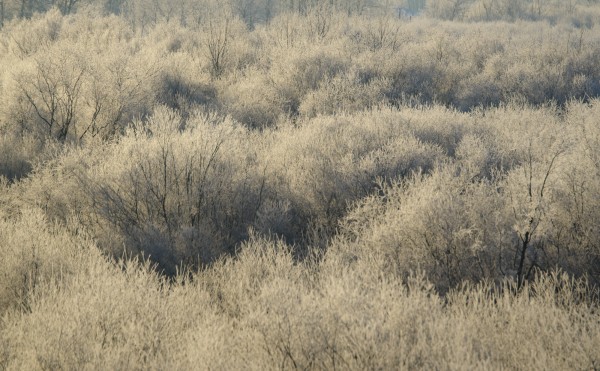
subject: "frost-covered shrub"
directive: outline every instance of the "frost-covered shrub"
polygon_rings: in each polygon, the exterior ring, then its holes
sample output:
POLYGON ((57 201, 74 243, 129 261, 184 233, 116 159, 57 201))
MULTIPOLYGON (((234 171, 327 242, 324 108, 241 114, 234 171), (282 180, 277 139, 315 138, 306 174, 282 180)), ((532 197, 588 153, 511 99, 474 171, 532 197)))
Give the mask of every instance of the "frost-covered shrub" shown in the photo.
POLYGON ((165 361, 166 354, 177 349, 175 336, 210 315, 207 308, 199 304, 205 301, 206 295, 192 294, 175 306, 169 299, 168 289, 165 280, 156 273, 149 264, 142 264, 135 260, 112 264, 99 255, 92 260, 80 265, 73 278, 65 279, 58 270, 53 275, 54 280, 43 285, 43 291, 32 298, 29 311, 10 313, 11 319, 3 329, 0 342, 3 350, 0 357, 2 363, 11 367, 31 369, 49 367, 84 368, 96 363, 113 368, 149 367, 165 361), (197 305, 195 309, 187 305, 195 300, 197 305))
MULTIPOLYGON (((141 50, 121 22, 113 17, 85 22, 86 15, 67 22, 61 19, 62 25, 53 37, 38 47, 22 51, 22 33, 31 33, 31 30, 9 29, 1 32, 11 32, 12 40, 2 46, 7 55, 0 62, 7 67, 0 87, 2 91, 2 105, 0 109, 0 126, 11 133, 35 135, 40 140, 57 140, 63 143, 94 141, 115 136, 134 116, 146 114, 155 103, 156 77, 158 56, 147 49, 141 50), (18 57, 20 63, 10 63, 18 57)), ((49 21, 54 16, 50 13, 44 16, 49 21)))
POLYGON ((564 124, 569 127, 571 142, 574 146, 562 154, 562 166, 552 175, 555 188, 552 193, 553 207, 547 209, 547 217, 550 225, 548 230, 549 236, 545 252, 550 260, 564 269, 575 274, 589 274, 597 283, 600 278, 599 263, 600 253, 600 230, 597 222, 600 218, 600 135, 597 122, 599 102, 595 100, 589 105, 575 103, 570 105, 564 124))
MULTIPOLYGON (((598 195, 595 146, 596 129, 589 127, 596 103, 589 107, 574 103, 565 118, 557 119, 555 106, 536 109, 515 105, 488 110, 485 118, 478 113, 462 118, 461 135, 448 147, 438 140, 442 147, 453 149, 453 162, 442 163, 432 174, 410 177, 360 201, 342 220, 342 236, 346 237, 332 247, 344 252, 345 259, 369 259, 371 255, 382 258, 382 270, 398 274, 405 274, 416 266, 426 271, 438 288, 445 290, 465 279, 476 281, 484 279, 500 280, 505 277, 514 277, 519 287, 539 269, 547 271, 557 266, 574 275, 587 275, 597 280, 598 235, 595 226, 598 195)), ((422 137, 434 139, 444 132, 441 125, 436 135, 420 130, 422 137)), ((414 127, 419 128, 421 123, 412 121, 414 127)), ((424 111, 420 119, 427 117, 424 111)))
POLYGON ((43 149, 42 143, 30 135, 25 135, 19 136, 13 133, 0 133, 0 176, 4 176, 10 180, 17 180, 28 174, 32 169, 35 163, 41 156, 43 149))
POLYGON ((285 112, 285 106, 275 87, 269 78, 263 71, 252 69, 246 69, 242 75, 229 85, 225 87, 220 97, 222 103, 226 112, 234 119, 250 128, 266 128, 274 126, 277 122, 279 118, 284 117, 290 112, 285 112))
POLYGON ((199 73, 201 70, 201 65, 195 61, 189 53, 179 52, 175 53, 170 53, 163 57, 161 61, 161 70, 156 93, 156 98, 159 103, 177 111, 186 118, 199 108, 207 110, 214 110, 218 109, 220 103, 217 97, 218 93, 216 87, 212 84, 208 73, 199 73))
POLYGON ((0 334, 0 363, 7 368, 27 369, 48 367, 77 368, 165 368, 186 369, 194 367, 272 369, 284 367, 333 368, 343 364, 347 369, 443 368, 449 364, 470 368, 589 368, 598 362, 597 347, 599 343, 597 293, 589 284, 560 273, 541 274, 536 281, 517 292, 514 282, 463 284, 441 298, 424 276, 412 274, 404 280, 382 273, 373 260, 349 264, 328 253, 323 260, 299 264, 294 262, 289 247, 278 241, 256 238, 244 245, 238 258, 229 258, 210 268, 168 281, 156 274, 148 264, 133 260, 111 265, 100 256, 80 265, 74 275, 67 276, 55 271, 52 282, 40 284, 40 290, 30 298, 28 311, 9 311, 3 318, 0 334))
POLYGON ((494 186, 486 182, 471 182, 468 178, 455 176, 452 167, 438 169, 430 176, 416 175, 398 184, 384 187, 381 195, 374 195, 362 200, 343 221, 342 234, 348 236, 348 243, 339 245, 348 258, 368 259, 371 254, 381 257, 382 269, 390 274, 405 275, 416 267, 425 271, 439 289, 446 290, 464 280, 479 280, 485 278, 500 278, 506 260, 511 258, 511 245, 515 238, 510 231, 510 221, 506 216, 503 199, 497 193, 494 186))
POLYGON ((100 225, 116 231, 118 239, 135 251, 142 252, 161 263, 164 269, 172 269, 183 260, 210 262, 223 253, 232 253, 236 243, 243 240, 261 202, 263 182, 252 152, 254 142, 244 129, 227 120, 220 120, 210 115, 199 113, 185 121, 173 111, 161 107, 147 122, 134 125, 122 139, 97 153, 82 174, 81 186, 89 190, 93 211, 99 219, 100 225))
POLYGON ((372 51, 360 46, 365 27, 364 22, 358 21, 351 24, 345 34, 348 47, 357 55, 352 59, 364 76, 384 78, 390 82, 391 88, 386 94, 391 101, 414 97, 421 102, 428 103, 433 101, 454 106, 464 110, 469 110, 480 105, 487 106, 509 101, 516 93, 532 103, 541 104, 550 99, 562 104, 574 97, 580 98, 597 95, 596 73, 589 69, 597 58, 597 45, 595 31, 581 30, 569 25, 550 26, 531 22, 517 25, 504 23, 486 24, 486 32, 480 32, 474 25, 446 22, 440 22, 424 19, 414 23, 397 25, 396 44, 372 51))
POLYGON ((228 119, 223 119, 213 114, 199 112, 185 120, 172 110, 163 107, 157 109, 149 119, 131 126, 120 139, 90 147, 68 150, 36 169, 36 175, 18 185, 19 198, 13 202, 17 205, 38 205, 44 209, 50 219, 65 222, 72 214, 80 217, 88 232, 97 239, 104 250, 117 256, 126 251, 148 255, 168 273, 173 273, 177 264, 187 260, 190 264, 210 262, 222 254, 234 252, 236 244, 244 239, 267 192, 262 168, 257 163, 254 146, 260 147, 260 139, 228 119))
POLYGON ((294 211, 328 228, 336 227, 338 217, 342 216, 350 203, 375 191, 378 186, 378 179, 388 180, 409 174, 413 171, 421 170, 426 172, 433 168, 435 163, 444 157, 438 146, 421 142, 410 134, 410 125, 402 114, 385 108, 380 110, 368 111, 354 115, 322 116, 305 121, 297 128, 288 128, 279 130, 274 137, 275 142, 264 161, 269 163, 268 171, 279 197, 290 202, 294 211))
POLYGON ((6 35, 10 34, 12 37, 3 41, 1 45, 7 54, 13 54, 22 59, 29 57, 40 51, 44 50, 46 46, 58 40, 63 30, 65 16, 64 18, 57 9, 53 9, 46 13, 39 13, 34 15, 31 19, 26 21, 12 22, 1 28, 1 32, 6 35))
POLYGON ((100 255, 90 239, 49 222, 41 209, 25 209, 18 215, 14 215, 10 218, 2 212, 0 216, 0 314, 9 309, 18 309, 24 311, 29 311, 32 297, 41 294, 40 288, 56 280, 66 282, 74 277, 94 259, 99 259, 100 255))
POLYGON ((320 86, 317 90, 310 93, 305 97, 299 108, 299 113, 305 116, 312 117, 322 114, 349 113, 374 108, 376 105, 385 101, 385 94, 387 81, 379 79, 371 81, 367 83, 361 83, 359 78, 356 73, 349 73, 329 79, 322 80, 320 86))
POLYGON ((317 90, 322 82, 342 74, 348 69, 349 61, 341 52, 338 45, 334 43, 327 48, 318 46, 300 46, 291 51, 287 48, 278 48, 273 51, 273 65, 269 71, 269 75, 273 82, 276 93, 280 100, 280 107, 286 112, 296 114, 306 95, 312 91, 317 90))
POLYGON ((204 21, 199 24, 199 32, 195 35, 199 40, 199 46, 196 56, 200 59, 203 69, 209 72, 213 78, 220 78, 242 66, 246 63, 244 59, 248 58, 248 54, 251 53, 249 49, 244 47, 246 39, 247 31, 246 27, 242 20, 234 16, 226 8, 218 10, 212 12, 204 21))

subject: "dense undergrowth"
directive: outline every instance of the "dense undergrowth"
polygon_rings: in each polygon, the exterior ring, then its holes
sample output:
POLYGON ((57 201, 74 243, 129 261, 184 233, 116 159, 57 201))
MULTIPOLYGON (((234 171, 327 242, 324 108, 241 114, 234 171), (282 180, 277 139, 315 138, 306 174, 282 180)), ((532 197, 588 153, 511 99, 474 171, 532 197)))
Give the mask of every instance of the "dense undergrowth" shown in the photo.
MULTIPOLYGON (((150 22, 141 29, 125 15, 99 17, 93 8, 65 16, 58 10, 6 23, 0 31, 0 369, 406 369, 595 369, 600 367, 600 298, 600 32, 591 15, 581 22, 568 20, 464 23, 416 17, 411 20, 335 11, 324 6, 275 15, 268 22, 252 24, 230 11, 186 22, 150 22)), ((464 19, 478 19, 466 11, 464 19)))

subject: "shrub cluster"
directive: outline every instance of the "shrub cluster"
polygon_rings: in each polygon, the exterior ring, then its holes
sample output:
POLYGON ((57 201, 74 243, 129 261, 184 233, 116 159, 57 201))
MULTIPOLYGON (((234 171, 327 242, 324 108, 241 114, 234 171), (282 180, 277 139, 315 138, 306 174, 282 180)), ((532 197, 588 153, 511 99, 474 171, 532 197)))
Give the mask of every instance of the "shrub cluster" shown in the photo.
POLYGON ((550 23, 569 22, 579 27, 587 27, 598 22, 600 14, 597 7, 598 0, 567 0, 563 1, 555 0, 428 0, 424 9, 428 16, 447 20, 458 21, 496 21, 500 20, 512 22, 526 20, 546 21, 550 23))
POLYGON ((98 17, 93 9, 69 15, 57 10, 6 23, 0 34, 0 369, 74 368, 211 369, 394 369, 398 368, 455 369, 587 369, 598 368, 600 256, 600 85, 598 28, 536 22, 471 24, 422 19, 405 22, 386 16, 376 17, 307 6, 251 26, 233 12, 213 9, 212 17, 164 22, 129 15, 98 17))
MULTIPOLYGON (((135 260, 116 264, 100 259, 92 250, 80 251, 75 255, 65 246, 58 252, 60 238, 50 238, 40 249, 44 255, 51 254, 63 260, 70 256, 76 271, 43 279, 27 293, 27 310, 5 312, 0 327, 0 366, 10 369, 75 368, 180 369, 288 369, 443 368, 452 369, 477 368, 588 369, 598 364, 599 320, 595 292, 587 283, 556 272, 538 277, 536 282, 518 290, 512 283, 465 285, 441 298, 423 277, 412 275, 401 281, 378 270, 379 262, 365 260, 350 266, 333 253, 320 262, 295 263, 290 248, 279 242, 255 238, 243 245, 237 259, 226 259, 208 270, 167 282, 148 265, 135 260)), ((7 235, 20 238, 9 229, 3 229, 3 244, 7 235)), ((22 223, 37 218, 34 214, 25 215, 22 223)), ((66 233, 56 229, 56 236, 66 233)))
POLYGON ((328 114, 351 113, 386 105, 439 104, 467 111, 480 107, 495 107, 517 99, 537 106, 552 101, 562 106, 574 99, 589 101, 600 94, 600 53, 597 27, 582 28, 562 23, 554 25, 538 22, 506 23, 487 23, 484 32, 479 24, 462 24, 423 19, 406 22, 390 16, 370 17, 327 11, 324 19, 321 12, 285 13, 251 29, 231 12, 219 12, 194 26, 185 26, 177 22, 159 23, 140 33, 122 18, 113 16, 99 17, 91 11, 66 16, 55 10, 18 22, 10 22, 1 29, 0 58, 0 131, 2 135, 2 174, 12 179, 27 174, 36 162, 47 159, 46 147, 58 144, 90 144, 119 136, 134 118, 147 118, 158 103, 176 110, 185 118, 199 108, 228 116, 250 128, 278 127, 282 122, 328 114), (12 148, 4 144, 9 140, 17 145, 12 148))
POLYGON ((521 284, 537 271, 559 267, 576 276, 589 275, 594 282, 600 280, 598 266, 600 239, 595 221, 600 220, 598 146, 600 134, 596 120, 599 104, 594 100, 591 104, 573 103, 563 109, 551 105, 537 108, 515 104, 468 113, 440 107, 402 108, 383 107, 360 113, 316 117, 273 130, 253 131, 225 117, 198 111, 186 119, 169 108, 159 106, 147 120, 134 123, 119 139, 90 147, 74 148, 39 166, 30 177, 12 186, 12 204, 42 206, 50 219, 63 223, 76 215, 103 249, 119 257, 123 247, 130 253, 143 253, 172 275, 180 263, 207 265, 224 254, 233 254, 253 229, 258 235, 275 236, 293 245, 298 258, 315 248, 337 248, 355 259, 380 253, 386 265, 381 270, 403 276, 415 268, 424 269, 437 288, 444 291, 467 279, 475 282, 513 277, 521 284))

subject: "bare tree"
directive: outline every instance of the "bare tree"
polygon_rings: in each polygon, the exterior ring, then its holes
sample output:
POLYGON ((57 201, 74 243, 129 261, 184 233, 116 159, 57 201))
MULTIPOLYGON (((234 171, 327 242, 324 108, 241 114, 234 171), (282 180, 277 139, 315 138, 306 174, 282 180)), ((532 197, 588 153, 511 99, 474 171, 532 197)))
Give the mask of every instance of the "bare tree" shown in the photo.
POLYGON ((65 142, 71 129, 75 122, 75 116, 78 107, 83 80, 86 69, 83 65, 69 64, 63 65, 60 60, 54 61, 48 60, 36 60, 36 73, 32 76, 21 76, 19 80, 21 91, 25 99, 36 116, 46 129, 47 134, 61 142, 65 142))
POLYGON ((327 35, 331 27, 332 20, 333 14, 333 10, 330 5, 324 4, 319 5, 311 6, 306 10, 306 15, 310 29, 311 29, 311 34, 318 40, 323 40, 327 35))
POLYGON ((220 18, 222 19, 213 20, 213 16, 208 18, 208 24, 205 31, 206 35, 205 45, 211 65, 211 74, 215 77, 220 77, 224 70, 225 60, 229 50, 230 34, 231 30, 230 29, 231 18, 228 14, 220 18))
MULTIPOLYGON (((519 242, 515 252, 514 263, 517 267, 516 275, 518 288, 521 288, 525 281, 529 279, 533 269, 540 266, 537 260, 537 251, 544 243, 536 240, 542 239, 536 234, 540 234, 540 225, 545 222, 545 205, 547 197, 549 177, 555 169, 557 160, 565 151, 561 148, 555 151, 546 164, 536 171, 530 142, 526 163, 523 167, 525 178, 525 197, 520 198, 521 205, 517 205, 513 204, 513 213, 516 220, 522 219, 524 223, 517 231, 519 242), (534 177, 536 172, 540 175, 542 180, 540 185, 536 187, 534 177)), ((509 193, 511 200, 515 202, 514 195, 509 193)))

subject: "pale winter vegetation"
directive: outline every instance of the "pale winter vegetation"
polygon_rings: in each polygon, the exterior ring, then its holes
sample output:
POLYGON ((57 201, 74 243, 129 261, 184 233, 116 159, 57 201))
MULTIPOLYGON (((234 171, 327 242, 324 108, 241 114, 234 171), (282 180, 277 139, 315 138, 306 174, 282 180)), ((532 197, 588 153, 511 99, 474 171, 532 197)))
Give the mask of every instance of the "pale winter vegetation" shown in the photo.
POLYGON ((0 0, 0 369, 599 369, 600 361, 600 8, 594 1, 510 0, 347 1, 272 0, 186 1, 0 0))

